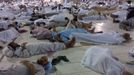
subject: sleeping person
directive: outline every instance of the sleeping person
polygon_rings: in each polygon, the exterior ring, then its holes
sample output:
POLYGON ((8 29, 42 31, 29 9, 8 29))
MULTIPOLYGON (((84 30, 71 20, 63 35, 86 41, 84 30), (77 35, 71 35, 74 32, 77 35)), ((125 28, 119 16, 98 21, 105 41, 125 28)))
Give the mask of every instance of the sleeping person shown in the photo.
POLYGON ((49 74, 45 72, 49 72, 45 69, 47 67, 44 65, 48 63, 47 57, 46 59, 46 56, 43 56, 40 58, 35 62, 31 62, 27 60, 22 60, 18 62, 14 63, 10 63, 8 62, 9 63, 5 62, 7 63, 3 62, 5 63, 0 63, 0 75, 49 75, 49 74))
POLYGON ((75 38, 73 38, 69 40, 68 43, 60 43, 56 42, 52 43, 47 42, 33 43, 26 43, 28 42, 23 43, 20 45, 14 42, 14 41, 8 44, 8 46, 3 49, 3 55, 8 57, 12 57, 25 58, 30 57, 35 55, 51 53, 62 50, 68 48, 73 47, 73 46, 75 43, 75 38))
POLYGON ((102 33, 98 33, 94 34, 88 33, 72 33, 70 37, 75 37, 77 42, 86 42, 96 44, 120 44, 125 42, 129 42, 131 39, 130 34, 128 33, 123 33, 109 32, 106 32, 102 33))
POLYGON ((124 65, 120 62, 118 61, 116 57, 114 57, 111 51, 112 50, 110 50, 107 48, 105 48, 93 46, 94 47, 92 47, 88 49, 87 50, 85 53, 85 54, 82 60, 82 64, 83 66, 96 72, 103 75, 133 75, 127 71, 125 67, 125 65, 124 65))
POLYGON ((38 27, 34 29, 31 31, 31 33, 32 35, 36 37, 36 38, 40 40, 45 39, 47 39, 53 42, 55 41, 67 43, 70 38, 69 36, 73 33, 102 33, 100 32, 94 32, 94 28, 93 30, 88 30, 88 27, 87 29, 83 28, 70 28, 63 30, 59 32, 56 32, 56 31, 55 27, 52 32, 52 30, 45 29, 47 28, 38 27))

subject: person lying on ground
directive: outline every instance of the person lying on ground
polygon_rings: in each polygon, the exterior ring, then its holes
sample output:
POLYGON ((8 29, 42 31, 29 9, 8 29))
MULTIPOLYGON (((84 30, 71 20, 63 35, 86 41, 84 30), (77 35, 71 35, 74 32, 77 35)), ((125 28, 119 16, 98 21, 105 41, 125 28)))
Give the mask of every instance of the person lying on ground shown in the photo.
MULTIPOLYGON (((69 36, 73 33, 103 33, 101 32, 94 32, 94 28, 93 30, 87 30, 83 28, 70 28, 63 30, 59 32, 56 32, 56 30, 54 27, 53 30, 49 30, 45 28, 39 27, 36 28, 31 31, 31 34, 35 36, 36 38, 40 40, 45 39, 47 39, 53 42, 55 41, 67 43, 70 38, 69 36)), ((86 29, 86 26, 85 27, 86 29)))
POLYGON ((90 42, 88 43, 99 44, 119 44, 131 41, 132 38, 131 37, 129 33, 123 33, 109 32, 105 32, 101 33, 97 33, 95 34, 87 33, 72 33, 70 37, 75 37, 77 42, 88 42, 86 43, 90 42))
POLYGON ((31 62, 27 60, 22 60, 18 62, 14 63, 0 63, 0 75, 49 75, 48 71, 49 73, 49 69, 51 69, 51 67, 46 66, 48 63, 48 58, 45 56, 43 56, 40 58, 35 62, 31 62), (46 69, 47 67, 47 71, 46 69))
POLYGON ((46 54, 50 54, 55 52, 58 51, 68 48, 73 47, 75 43, 75 38, 74 37, 71 39, 66 43, 61 43, 57 42, 51 43, 47 42, 33 43, 28 43, 26 42, 21 44, 21 45, 17 43, 16 44, 13 40, 12 42, 8 44, 8 46, 4 48, 2 52, 3 52, 3 55, 12 58, 10 57, 25 58, 30 57, 35 55, 46 54))
POLYGON ((85 53, 85 54, 82 60, 82 64, 83 66, 96 72, 103 75, 132 75, 131 73, 126 70, 125 65, 120 62, 118 61, 120 60, 114 59, 117 57, 114 57, 111 51, 107 48, 105 48, 93 46, 94 47, 92 47, 88 49, 87 50, 85 53))

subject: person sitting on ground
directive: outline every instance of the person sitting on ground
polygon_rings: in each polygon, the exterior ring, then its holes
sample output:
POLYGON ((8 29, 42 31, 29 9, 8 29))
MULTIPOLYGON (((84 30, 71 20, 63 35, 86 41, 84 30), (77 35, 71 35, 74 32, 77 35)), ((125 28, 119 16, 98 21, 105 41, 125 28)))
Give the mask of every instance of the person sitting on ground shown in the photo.
POLYGON ((31 62, 27 60, 23 60, 15 63, 0 63, 0 75, 48 75, 50 74, 46 72, 50 72, 45 69, 48 68, 46 69, 50 68, 52 68, 45 65, 48 63, 48 58, 45 56, 43 56, 40 58, 35 62, 31 62))
POLYGON ((20 45, 16 43, 13 41, 12 42, 8 44, 8 46, 4 48, 2 52, 4 53, 2 54, 8 57, 19 57, 17 58, 21 57, 19 58, 25 58, 36 55, 43 54, 47 54, 62 50, 68 48, 73 47, 73 46, 75 43, 75 38, 70 39, 67 43, 57 43, 59 42, 51 43, 47 42, 33 43, 29 43, 25 42, 20 45))
POLYGON ((109 32, 106 32, 102 33, 98 33, 94 34, 88 33, 72 33, 71 36, 76 38, 76 41, 79 42, 85 42, 95 44, 120 44, 126 42, 128 42, 132 39, 129 33, 123 33, 109 32))
POLYGON ((84 56, 82 60, 82 64, 83 66, 96 72, 103 75, 132 75, 131 73, 126 70, 125 65, 118 61, 120 60, 117 60, 117 57, 113 56, 112 51, 107 48, 105 48, 94 46, 90 48, 86 51, 84 56))

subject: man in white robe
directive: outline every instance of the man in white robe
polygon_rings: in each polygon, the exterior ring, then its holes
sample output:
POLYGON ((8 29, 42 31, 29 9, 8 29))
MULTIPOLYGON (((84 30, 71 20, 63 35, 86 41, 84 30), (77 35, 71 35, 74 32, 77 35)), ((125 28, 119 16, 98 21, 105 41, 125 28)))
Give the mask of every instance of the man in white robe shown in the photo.
POLYGON ((126 70, 124 65, 115 59, 114 60, 114 56, 113 56, 111 51, 110 50, 106 48, 98 47, 94 46, 96 47, 92 47, 90 48, 86 51, 82 61, 82 64, 83 66, 92 70, 103 75, 133 75, 131 74, 127 71, 126 70))
POLYGON ((0 63, 0 75, 45 75, 45 71, 43 67, 44 66, 39 65, 41 64, 31 62, 26 60, 25 61, 24 60, 22 64, 22 61, 14 63, 5 62, 7 63, 4 62, 0 63))
POLYGON ((36 55, 43 54, 51 53, 61 50, 68 48, 73 47, 73 46, 75 43, 75 38, 72 38, 71 40, 64 44, 65 43, 60 43, 56 42, 54 43, 44 42, 40 43, 42 42, 38 43, 24 43, 20 45, 14 42, 10 42, 12 43, 8 44, 8 47, 4 48, 3 51, 3 55, 7 56, 8 57, 19 57, 24 58, 36 55))
POLYGON ((127 42, 131 40, 130 34, 126 33, 123 34, 114 32, 106 32, 102 33, 95 33, 97 34, 88 33, 84 34, 86 33, 72 33, 70 37, 75 37, 77 42, 87 42, 95 44, 120 44, 124 42, 127 42))

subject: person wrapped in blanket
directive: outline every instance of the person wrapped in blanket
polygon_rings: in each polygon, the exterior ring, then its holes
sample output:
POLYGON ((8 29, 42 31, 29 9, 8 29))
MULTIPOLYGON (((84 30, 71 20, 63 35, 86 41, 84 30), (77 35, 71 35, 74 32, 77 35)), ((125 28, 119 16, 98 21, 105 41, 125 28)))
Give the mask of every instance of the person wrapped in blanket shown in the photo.
POLYGON ((85 42, 95 44, 121 44, 127 42, 128 42, 132 39, 129 33, 125 33, 111 32, 105 32, 101 33, 97 33, 95 34, 87 33, 72 33, 70 37, 75 37, 76 38, 76 42, 85 42))
POLYGON ((118 61, 120 60, 116 57, 114 57, 111 51, 112 50, 110 50, 107 48, 100 47, 94 46, 88 49, 87 50, 85 53, 85 54, 82 60, 82 64, 83 66, 96 72, 103 75, 132 75, 131 73, 126 70, 125 65, 118 61))
POLYGON ((52 65, 50 61, 49 61, 47 56, 43 56, 41 58, 37 59, 37 61, 35 62, 31 62, 27 60, 22 60, 18 62, 14 63, 8 63, 10 62, 6 63, 0 63, 0 75, 50 75, 50 73, 52 69, 52 65))
POLYGON ((14 42, 14 41, 8 44, 8 46, 4 48, 2 52, 3 52, 3 56, 4 55, 11 58, 12 57, 25 58, 30 57, 35 55, 44 54, 50 54, 55 52, 58 51, 68 48, 73 47, 73 46, 75 43, 75 38, 71 38, 67 43, 63 43, 55 42, 54 43, 46 42, 30 43, 26 43, 28 42, 23 43, 20 45, 14 42))

